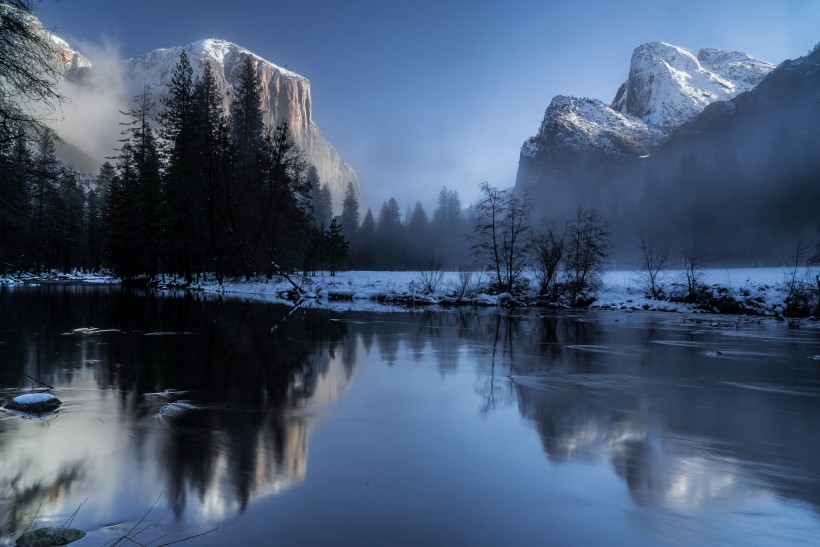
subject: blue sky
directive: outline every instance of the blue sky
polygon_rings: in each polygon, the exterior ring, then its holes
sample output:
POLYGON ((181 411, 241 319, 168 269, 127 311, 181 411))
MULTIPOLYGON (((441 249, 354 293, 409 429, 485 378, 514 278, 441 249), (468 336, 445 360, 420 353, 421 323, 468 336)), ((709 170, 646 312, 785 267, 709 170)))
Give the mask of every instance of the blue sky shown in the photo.
POLYGON ((734 48, 775 63, 804 54, 820 40, 820 2, 815 0, 761 1, 565 1, 412 1, 290 1, 64 0, 56 3, 45 0, 38 5, 40 19, 67 40, 97 43, 107 39, 117 45, 124 57, 136 56, 156 48, 185 44, 210 36, 234 41, 269 60, 306 76, 312 83, 314 121, 361 177, 375 214, 382 201, 394 195, 403 209, 420 199, 430 213, 441 185, 457 189, 465 203, 475 199, 481 180, 505 187, 514 183, 520 145, 536 132, 550 99, 557 94, 592 97, 610 102, 627 73, 633 48, 647 41, 667 41, 696 52, 703 47, 734 48))

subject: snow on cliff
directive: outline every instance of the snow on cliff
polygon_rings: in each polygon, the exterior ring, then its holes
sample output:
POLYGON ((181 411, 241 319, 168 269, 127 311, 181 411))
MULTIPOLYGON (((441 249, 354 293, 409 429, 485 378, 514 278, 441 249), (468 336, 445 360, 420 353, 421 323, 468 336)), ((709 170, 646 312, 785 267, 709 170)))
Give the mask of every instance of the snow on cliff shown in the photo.
POLYGON ((219 39, 205 39, 184 46, 159 49, 142 56, 124 61, 126 75, 135 95, 145 86, 149 87, 157 104, 167 93, 167 88, 182 50, 188 54, 195 76, 201 75, 206 62, 210 64, 217 79, 217 84, 223 94, 223 106, 227 114, 242 63, 249 55, 253 60, 262 83, 263 118, 266 126, 271 127, 287 122, 297 144, 316 168, 322 182, 328 185, 332 196, 334 213, 340 213, 344 195, 348 182, 352 182, 357 193, 361 204, 365 203, 361 184, 355 171, 344 162, 336 150, 330 145, 312 120, 310 83, 305 77, 272 63, 236 44, 219 39))
POLYGON ((756 59, 744 53, 707 48, 700 51, 697 57, 684 48, 661 42, 640 45, 633 53, 628 79, 620 87, 612 104, 607 105, 598 100, 556 96, 548 107, 537 135, 525 141, 521 151, 521 158, 531 159, 551 151, 567 149, 583 152, 593 151, 608 155, 640 156, 649 153, 680 125, 696 116, 709 104, 730 99, 756 86, 775 66, 770 63, 756 59))
POLYGON ((661 42, 653 42, 639 46, 633 53, 628 80, 619 89, 612 106, 615 110, 640 118, 650 124, 663 127, 676 127, 700 113, 707 105, 720 100, 727 100, 756 86, 775 66, 739 52, 732 52, 715 49, 702 49, 697 58, 684 48, 661 42))

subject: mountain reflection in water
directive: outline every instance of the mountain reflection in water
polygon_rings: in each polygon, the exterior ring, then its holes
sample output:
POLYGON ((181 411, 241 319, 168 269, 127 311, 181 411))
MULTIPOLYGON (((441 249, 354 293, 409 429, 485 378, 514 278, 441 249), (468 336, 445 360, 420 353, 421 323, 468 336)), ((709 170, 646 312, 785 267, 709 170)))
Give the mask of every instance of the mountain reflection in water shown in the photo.
POLYGON ((156 515, 178 523, 177 533, 194 533, 217 523, 224 530, 201 540, 207 544, 266 541, 273 528, 284 543, 384 543, 453 542, 470 537, 482 544, 517 543, 554 533, 559 543, 601 541, 614 532, 616 543, 706 543, 740 537, 794 544, 820 531, 820 368, 811 357, 820 353, 817 328, 789 331, 775 322, 699 321, 675 314, 563 313, 463 311, 390 314, 299 310, 282 322, 290 310, 280 305, 170 294, 161 297, 112 289, 70 287, 0 290, 1 386, 29 385, 26 374, 52 384, 65 404, 56 415, 40 420, 0 413, 0 532, 7 541, 27 526, 42 503, 37 521, 59 524, 88 497, 74 524, 94 531, 137 521, 159 496, 156 515), (598 527, 584 525, 596 513, 598 527), (629 492, 626 506, 617 489, 629 492), (541 447, 533 459, 532 439, 541 447))
POLYGON ((255 304, 234 300, 212 302, 187 295, 156 298, 127 291, 81 287, 47 287, 2 292, 0 326, 4 366, 0 375, 3 386, 28 386, 27 375, 57 386, 65 407, 51 417, 21 420, 10 412, 0 415, 0 485, 0 532, 5 537, 26 527, 42 502, 39 518, 69 514, 84 497, 90 498, 80 515, 110 512, 126 518, 134 517, 160 495, 178 518, 191 509, 204 520, 217 520, 245 508, 253 498, 280 491, 305 477, 308 439, 314 419, 309 409, 333 402, 352 380, 356 357, 340 347, 347 326, 330 320, 329 312, 313 312, 294 317, 271 330, 289 310, 284 306, 255 304), (93 325, 105 328, 79 330, 93 325))

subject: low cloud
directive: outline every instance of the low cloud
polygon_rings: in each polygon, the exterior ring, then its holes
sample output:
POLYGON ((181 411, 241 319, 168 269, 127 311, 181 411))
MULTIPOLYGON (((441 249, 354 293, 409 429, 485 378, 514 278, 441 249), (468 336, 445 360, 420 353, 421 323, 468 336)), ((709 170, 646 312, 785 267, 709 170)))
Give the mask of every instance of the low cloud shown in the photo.
POLYGON ((82 42, 73 43, 72 47, 86 57, 92 65, 91 69, 83 71, 82 76, 73 80, 61 79, 57 90, 68 99, 61 109, 49 124, 66 142, 73 145, 100 162, 113 155, 120 139, 124 117, 121 113, 130 107, 130 90, 126 82, 119 47, 107 40, 103 40, 101 44, 82 42))

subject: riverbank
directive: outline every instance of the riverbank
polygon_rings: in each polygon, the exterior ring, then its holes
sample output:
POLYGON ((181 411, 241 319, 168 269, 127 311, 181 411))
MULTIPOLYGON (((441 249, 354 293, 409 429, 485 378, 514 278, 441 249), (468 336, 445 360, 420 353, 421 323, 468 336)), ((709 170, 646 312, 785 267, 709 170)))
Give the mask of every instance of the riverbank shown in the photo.
MULTIPOLYGON (((169 277, 150 284, 160 289, 201 291, 205 293, 278 302, 292 302, 299 300, 306 306, 345 310, 385 310, 412 307, 491 306, 546 305, 534 290, 525 290, 515 295, 508 293, 492 294, 486 290, 488 276, 480 272, 348 271, 331 276, 326 273, 307 277, 293 277, 293 282, 299 285, 299 293, 290 281, 282 277, 224 281, 220 284, 214 275, 203 276, 193 283, 185 283, 169 277)), ((808 301, 801 315, 807 318, 818 307, 814 271, 803 267, 794 275, 786 268, 717 268, 702 270, 697 300, 687 300, 683 272, 674 270, 661 272, 657 281, 664 291, 661 298, 648 297, 642 273, 634 270, 612 270, 604 274, 601 287, 589 307, 593 309, 639 310, 695 313, 739 314, 766 317, 785 318, 790 316, 788 302, 796 282, 806 293, 808 301)), ((110 275, 79 272, 63 273, 54 272, 46 275, 25 274, 0 276, 0 285, 12 285, 47 283, 81 283, 118 284, 120 280, 110 275)), ((552 302, 553 307, 563 307, 552 302)))

